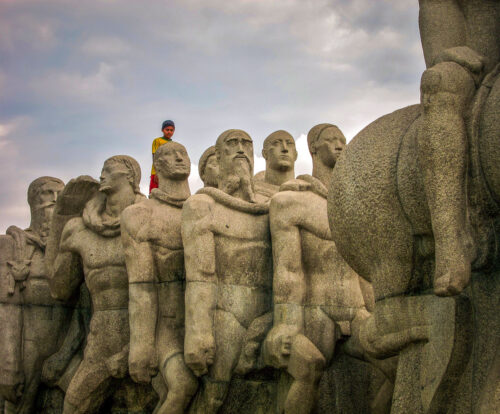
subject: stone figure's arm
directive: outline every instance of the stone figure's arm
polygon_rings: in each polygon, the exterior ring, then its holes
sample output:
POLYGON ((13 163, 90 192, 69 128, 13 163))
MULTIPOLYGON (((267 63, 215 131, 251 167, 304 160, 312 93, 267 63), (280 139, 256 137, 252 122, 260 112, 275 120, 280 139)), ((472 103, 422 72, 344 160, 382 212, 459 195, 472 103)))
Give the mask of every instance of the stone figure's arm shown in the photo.
POLYGON ((156 287, 156 279, 153 255, 150 244, 141 234, 141 230, 147 226, 150 218, 149 210, 139 205, 127 207, 122 214, 121 222, 122 230, 121 234, 129 282, 129 304, 130 338, 129 369, 131 377, 137 382, 150 382, 151 377, 155 375, 157 368, 155 345, 155 338, 158 313, 158 299, 156 287))
POLYGON ((427 67, 432 66, 437 55, 444 50, 453 47, 465 45, 466 40, 465 36, 466 30, 466 24, 464 15, 459 5, 457 0, 419 0, 419 25, 424 55, 427 67))
POLYGON ((182 213, 182 236, 184 248, 186 274, 185 311, 185 324, 186 328, 185 343, 185 362, 198 376, 206 373, 209 367, 213 362, 215 347, 213 327, 216 302, 217 282, 217 276, 215 272, 215 246, 214 235, 212 231, 212 217, 211 208, 214 202, 211 198, 205 195, 194 195, 185 203, 182 213))
POLYGON ((55 259, 52 271, 49 277, 49 284, 52 296, 57 299, 66 301, 70 298, 83 281, 83 268, 80 256, 75 248, 75 239, 78 239, 78 234, 83 225, 78 217, 67 222, 62 233, 59 249, 55 259))
POLYGON ((42 371, 42 381, 49 385, 54 386, 63 374, 74 356, 80 348, 86 336, 84 317, 82 313, 81 302, 78 302, 77 308, 73 310, 72 318, 62 345, 59 350, 44 361, 42 371))
POLYGON ((299 218, 301 214, 308 214, 308 211, 297 211, 301 206, 295 201, 303 194, 287 191, 278 193, 271 200, 269 216, 273 249, 273 264, 274 268, 273 281, 274 325, 284 324, 294 326, 301 332, 303 328, 303 307, 306 291, 306 283, 302 265, 302 251, 299 218))

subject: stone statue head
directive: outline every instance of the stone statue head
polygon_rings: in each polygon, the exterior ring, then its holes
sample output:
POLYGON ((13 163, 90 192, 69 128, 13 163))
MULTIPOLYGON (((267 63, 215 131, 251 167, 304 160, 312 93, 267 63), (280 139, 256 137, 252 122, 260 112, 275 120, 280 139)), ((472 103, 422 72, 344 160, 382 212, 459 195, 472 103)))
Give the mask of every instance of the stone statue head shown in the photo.
POLYGON ((219 172, 219 167, 215 153, 215 146, 212 146, 205 150, 200 159, 198 164, 199 174, 200 177, 204 183, 205 187, 217 187, 217 183, 219 172))
POLYGON ((31 223, 30 228, 43 236, 48 235, 48 230, 50 225, 50 221, 53 213, 58 195, 64 189, 64 182, 57 178, 44 176, 36 179, 29 185, 27 194, 28 204, 30 205, 31 215, 31 223))
POLYGON ((339 156, 346 144, 346 139, 341 130, 336 125, 325 123, 314 126, 309 132, 307 138, 309 150, 313 160, 313 164, 316 162, 320 162, 329 168, 333 168, 339 156))
POLYGON ((279 130, 270 134, 264 141, 262 153, 263 158, 266 160, 266 169, 285 171, 290 170, 294 168, 294 164, 297 158, 297 152, 294 139, 291 134, 283 130, 279 130))
POLYGON ((118 191, 123 185, 130 185, 136 194, 140 194, 140 187, 141 171, 138 162, 132 157, 125 155, 117 155, 107 159, 104 163, 100 178, 99 192, 110 194, 118 191))
POLYGON ((169 179, 176 180, 186 180, 189 176, 191 167, 191 163, 186 148, 181 144, 177 142, 171 141, 160 146, 154 154, 154 165, 160 181, 162 177, 169 179))
POLYGON ((231 129, 222 133, 216 141, 215 150, 219 167, 219 171, 218 188, 231 195, 241 189, 240 194, 246 201, 254 200, 253 187, 253 180, 252 182, 254 164, 253 145, 253 141, 249 135, 244 131, 237 129, 231 129))

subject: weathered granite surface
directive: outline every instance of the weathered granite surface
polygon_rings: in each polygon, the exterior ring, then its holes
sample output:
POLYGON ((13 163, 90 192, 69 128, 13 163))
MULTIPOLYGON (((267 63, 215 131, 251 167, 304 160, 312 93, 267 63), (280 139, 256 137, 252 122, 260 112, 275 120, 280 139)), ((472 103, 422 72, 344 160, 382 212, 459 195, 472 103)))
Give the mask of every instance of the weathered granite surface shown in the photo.
POLYGON ((500 339, 497 287, 498 279, 498 180, 500 97, 498 70, 500 34, 499 3, 486 1, 444 2, 420 1, 420 27, 427 67, 421 82, 421 103, 389 114, 370 124, 351 141, 333 172, 329 195, 329 215, 332 234, 341 254, 359 275, 373 284, 376 302, 374 312, 360 329, 360 340, 367 353, 378 359, 398 356, 391 413, 492 413, 500 411, 498 363, 500 339))
POLYGON ((311 175, 295 176, 296 147, 292 136, 282 129, 271 134, 263 141, 266 170, 254 176, 254 140, 243 130, 229 129, 199 159, 199 173, 206 186, 191 196, 188 181, 191 163, 185 147, 173 141, 159 147, 153 159, 160 183, 147 200, 139 191, 140 167, 133 158, 121 154, 105 160, 99 181, 83 175, 65 185, 54 177, 39 177, 27 188, 32 222, 26 231, 13 226, 0 236, 0 413, 158 413, 485 414, 500 413, 500 58, 500 2, 491 0, 420 0, 420 29, 427 68, 421 79, 421 102, 379 118, 360 132, 348 145, 340 129, 329 122, 312 127, 307 138, 313 164, 311 175))

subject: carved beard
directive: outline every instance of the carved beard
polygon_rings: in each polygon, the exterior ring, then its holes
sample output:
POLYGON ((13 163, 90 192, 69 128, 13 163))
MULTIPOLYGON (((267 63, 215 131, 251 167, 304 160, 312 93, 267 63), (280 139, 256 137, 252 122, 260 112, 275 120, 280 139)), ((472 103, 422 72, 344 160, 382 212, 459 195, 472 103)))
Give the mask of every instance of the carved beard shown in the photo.
POLYGON ((255 197, 252 178, 252 173, 250 164, 250 160, 242 158, 233 158, 229 168, 222 168, 226 171, 221 171, 220 176, 223 177, 222 181, 221 190, 231 195, 240 190, 243 200, 250 202, 255 203, 255 197))
POLYGON ((49 234, 50 226, 55 206, 55 203, 51 202, 47 202, 36 207, 36 209, 32 212, 33 222, 36 223, 36 230, 42 240, 46 239, 49 234))

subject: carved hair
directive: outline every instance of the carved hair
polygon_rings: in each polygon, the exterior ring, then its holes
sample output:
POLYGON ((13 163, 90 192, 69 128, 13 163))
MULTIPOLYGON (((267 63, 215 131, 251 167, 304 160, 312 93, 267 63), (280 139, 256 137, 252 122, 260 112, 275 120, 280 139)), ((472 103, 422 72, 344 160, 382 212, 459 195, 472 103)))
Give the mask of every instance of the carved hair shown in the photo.
POLYGON ((222 144, 223 144, 226 139, 227 138, 234 134, 242 134, 249 138, 249 139, 253 141, 247 132, 244 131, 239 129, 230 129, 225 131, 221 134, 219 136, 217 139, 215 146, 216 151, 219 152, 221 149, 222 144))
POLYGON ((207 162, 210 157, 215 155, 215 146, 211 146, 205 150, 201 157, 199 161, 198 168, 200 178, 204 179, 204 174, 207 162))
POLYGON ((130 184, 132 185, 133 189, 136 194, 140 194, 140 190, 141 170, 139 165, 137 161, 133 158, 129 156, 125 155, 118 155, 108 158, 104 163, 111 161, 120 163, 126 167, 130 174, 129 179, 130 184))
POLYGON ((346 139, 344 135, 340 129, 335 125, 327 123, 322 123, 324 124, 319 124, 313 127, 309 132, 307 136, 308 147, 311 154, 313 146, 320 137, 323 132, 328 129, 333 128, 339 133, 340 137, 344 144, 346 144, 346 139))
POLYGON ((46 176, 38 178, 31 182, 28 188, 27 197, 28 203, 32 209, 33 205, 40 192, 41 187, 48 182, 54 182, 60 184, 64 186, 64 182, 58 178, 46 176))
POLYGON ((270 134, 264 141, 263 146, 263 148, 264 152, 274 138, 281 137, 291 138, 294 142, 295 141, 292 135, 286 131, 284 130, 279 130, 270 134))

